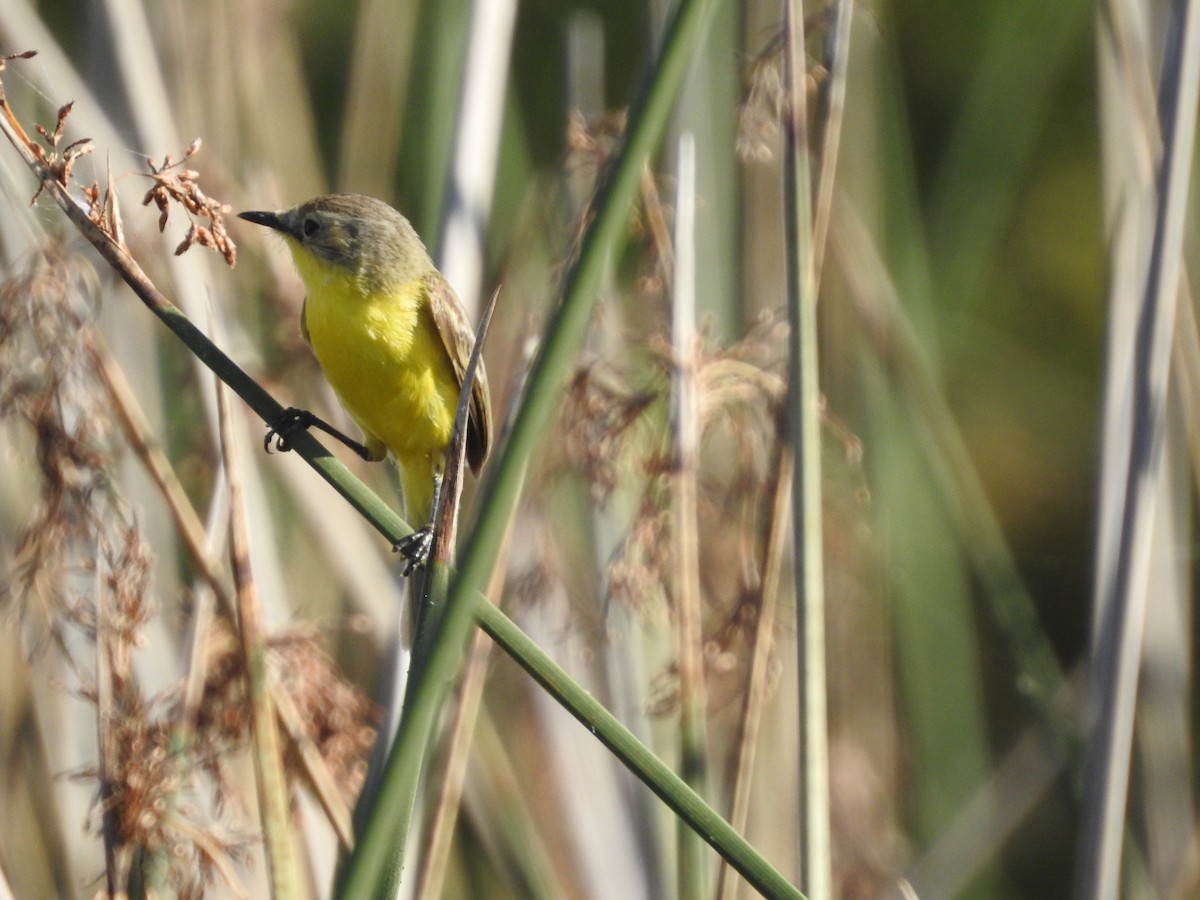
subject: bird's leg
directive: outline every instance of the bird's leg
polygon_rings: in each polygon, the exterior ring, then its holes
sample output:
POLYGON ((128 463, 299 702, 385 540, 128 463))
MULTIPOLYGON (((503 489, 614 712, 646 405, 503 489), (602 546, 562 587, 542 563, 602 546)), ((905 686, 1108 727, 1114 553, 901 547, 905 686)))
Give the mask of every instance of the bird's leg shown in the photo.
POLYGON ((427 562, 433 546, 441 497, 443 479, 440 471, 435 471, 433 478, 433 496, 427 524, 394 544, 393 551, 400 553, 406 561, 402 574, 407 577, 417 568, 423 566, 427 562))
POLYGON ((264 440, 264 450, 271 453, 271 440, 275 438, 275 448, 283 453, 292 449, 290 439, 297 433, 315 427, 340 441, 365 460, 372 461, 365 445, 350 438, 309 411, 290 407, 282 412, 269 427, 264 440))

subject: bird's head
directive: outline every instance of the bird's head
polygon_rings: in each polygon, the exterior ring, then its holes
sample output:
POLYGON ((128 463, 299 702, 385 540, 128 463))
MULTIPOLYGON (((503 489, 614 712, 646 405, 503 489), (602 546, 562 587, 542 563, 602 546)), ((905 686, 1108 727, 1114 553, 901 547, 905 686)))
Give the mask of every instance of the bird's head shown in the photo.
POLYGON ((434 267, 423 244, 406 218, 383 201, 357 194, 335 194, 315 198, 294 207, 277 212, 251 211, 239 213, 239 218, 274 229, 285 238, 302 277, 311 292, 316 283, 332 277, 353 277, 372 293, 423 275, 434 267))

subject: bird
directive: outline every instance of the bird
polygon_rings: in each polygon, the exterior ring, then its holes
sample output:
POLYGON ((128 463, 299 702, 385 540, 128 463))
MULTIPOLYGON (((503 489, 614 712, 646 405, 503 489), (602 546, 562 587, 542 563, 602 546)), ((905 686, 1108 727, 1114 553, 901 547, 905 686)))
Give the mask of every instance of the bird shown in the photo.
MULTIPOLYGON (((273 436, 278 449, 289 450, 288 436, 314 425, 341 440, 367 461, 382 461, 390 451, 398 466, 406 519, 427 523, 398 546, 410 559, 409 569, 423 561, 432 541, 432 516, 460 393, 475 340, 465 308, 434 263, 410 221, 386 202, 363 194, 322 195, 281 211, 246 211, 238 214, 241 219, 275 230, 285 240, 307 292, 301 316, 301 331, 339 400, 364 435, 360 444, 307 411, 290 408, 270 427, 265 443, 269 451, 273 436)), ((494 433, 486 370, 480 358, 471 391, 464 455, 472 472, 478 473, 488 454, 494 433)))

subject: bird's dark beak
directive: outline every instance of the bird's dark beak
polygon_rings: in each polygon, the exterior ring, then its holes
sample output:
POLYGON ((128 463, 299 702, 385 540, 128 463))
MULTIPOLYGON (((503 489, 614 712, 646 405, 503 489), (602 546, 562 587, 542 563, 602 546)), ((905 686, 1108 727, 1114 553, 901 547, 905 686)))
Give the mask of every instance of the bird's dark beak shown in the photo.
POLYGON ((288 218, 279 212, 259 211, 245 211, 238 214, 238 218, 276 230, 288 235, 293 233, 292 225, 288 218))

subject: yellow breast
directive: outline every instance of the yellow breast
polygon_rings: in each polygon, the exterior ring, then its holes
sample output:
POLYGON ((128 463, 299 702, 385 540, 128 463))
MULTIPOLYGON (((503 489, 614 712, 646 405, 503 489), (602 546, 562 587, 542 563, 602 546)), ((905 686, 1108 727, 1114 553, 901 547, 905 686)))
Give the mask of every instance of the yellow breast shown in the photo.
POLYGON ((449 442, 459 385, 431 314, 425 280, 418 278, 388 293, 369 294, 352 274, 298 252, 297 264, 308 291, 304 318, 313 350, 331 386, 365 435, 387 445, 403 468, 425 470, 442 456, 449 442))

